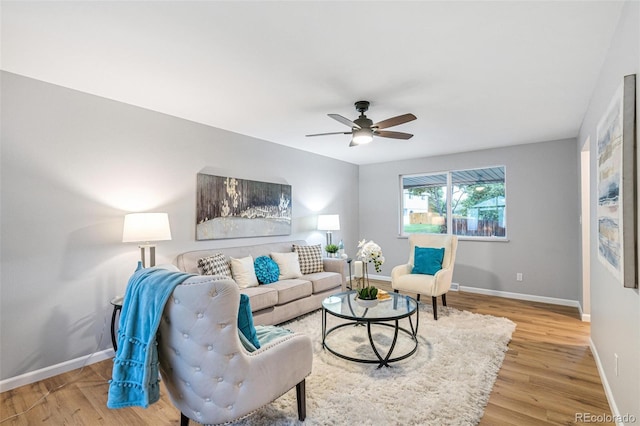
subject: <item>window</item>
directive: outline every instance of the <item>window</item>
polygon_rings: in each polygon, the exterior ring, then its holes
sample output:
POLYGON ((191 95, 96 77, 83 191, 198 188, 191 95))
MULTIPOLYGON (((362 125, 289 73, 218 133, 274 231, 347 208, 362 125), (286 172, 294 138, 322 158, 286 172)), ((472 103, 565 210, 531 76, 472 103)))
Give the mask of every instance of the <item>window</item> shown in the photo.
POLYGON ((489 168, 462 170, 429 174, 404 175, 400 177, 402 194, 401 217, 401 235, 408 235, 414 233, 451 233, 455 235, 467 237, 506 237, 505 166, 489 168))

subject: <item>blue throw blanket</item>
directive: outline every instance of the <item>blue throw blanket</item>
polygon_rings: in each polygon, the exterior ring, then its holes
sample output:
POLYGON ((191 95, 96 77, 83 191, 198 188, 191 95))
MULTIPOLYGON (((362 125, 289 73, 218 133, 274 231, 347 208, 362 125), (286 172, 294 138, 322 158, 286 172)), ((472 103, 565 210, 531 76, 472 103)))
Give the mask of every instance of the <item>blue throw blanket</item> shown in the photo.
POLYGON ((124 299, 119 324, 118 345, 109 388, 107 406, 112 409, 133 406, 141 406, 145 408, 159 399, 158 360, 156 342, 156 334, 165 304, 175 287, 193 275, 188 273, 170 271, 160 268, 138 269, 129 280, 124 299))

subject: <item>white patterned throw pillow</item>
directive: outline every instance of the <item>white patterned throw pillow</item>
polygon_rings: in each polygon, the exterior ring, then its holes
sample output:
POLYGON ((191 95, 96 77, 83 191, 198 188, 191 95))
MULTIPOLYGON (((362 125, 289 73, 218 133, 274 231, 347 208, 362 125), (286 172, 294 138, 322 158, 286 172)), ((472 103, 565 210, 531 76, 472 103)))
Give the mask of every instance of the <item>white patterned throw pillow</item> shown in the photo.
POLYGON ((232 277, 232 275, 229 261, 223 253, 218 252, 212 255, 198 260, 198 267, 202 272, 203 275, 221 275, 225 276, 232 277))
POLYGON ((297 253, 301 272, 304 275, 323 271, 322 249, 320 244, 316 245, 299 245, 293 244, 293 251, 297 253))

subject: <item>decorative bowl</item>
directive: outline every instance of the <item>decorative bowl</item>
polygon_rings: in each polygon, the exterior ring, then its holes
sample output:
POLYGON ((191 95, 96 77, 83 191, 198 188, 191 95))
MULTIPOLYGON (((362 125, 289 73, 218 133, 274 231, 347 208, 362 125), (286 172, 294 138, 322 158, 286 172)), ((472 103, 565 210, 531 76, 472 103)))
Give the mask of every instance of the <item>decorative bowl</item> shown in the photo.
POLYGON ((367 308, 371 308, 377 305, 378 303, 378 299, 370 299, 372 300, 362 299, 356 297, 355 299, 356 303, 362 307, 367 308))

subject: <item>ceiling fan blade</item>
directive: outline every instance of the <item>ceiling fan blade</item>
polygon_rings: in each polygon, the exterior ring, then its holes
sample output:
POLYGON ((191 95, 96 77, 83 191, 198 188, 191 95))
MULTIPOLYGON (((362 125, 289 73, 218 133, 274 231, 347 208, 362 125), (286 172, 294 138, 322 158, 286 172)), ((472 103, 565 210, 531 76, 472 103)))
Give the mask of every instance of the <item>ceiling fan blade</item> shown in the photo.
POLYGON ((399 139, 403 139, 405 140, 409 139, 413 137, 413 134, 403 133, 404 132, 386 131, 374 131, 374 135, 387 138, 399 139))
POLYGON ((323 136, 330 135, 347 134, 351 134, 351 132, 330 132, 328 133, 312 134, 306 135, 306 137, 323 136))
POLYGON ((418 117, 410 113, 405 114, 394 117, 384 120, 372 125, 372 127, 376 127, 379 129, 383 129, 395 126, 409 122, 414 120, 418 117))
POLYGON ((352 128, 360 129, 361 127, 352 121, 338 114, 328 114, 328 116, 339 122, 348 126, 352 128))

